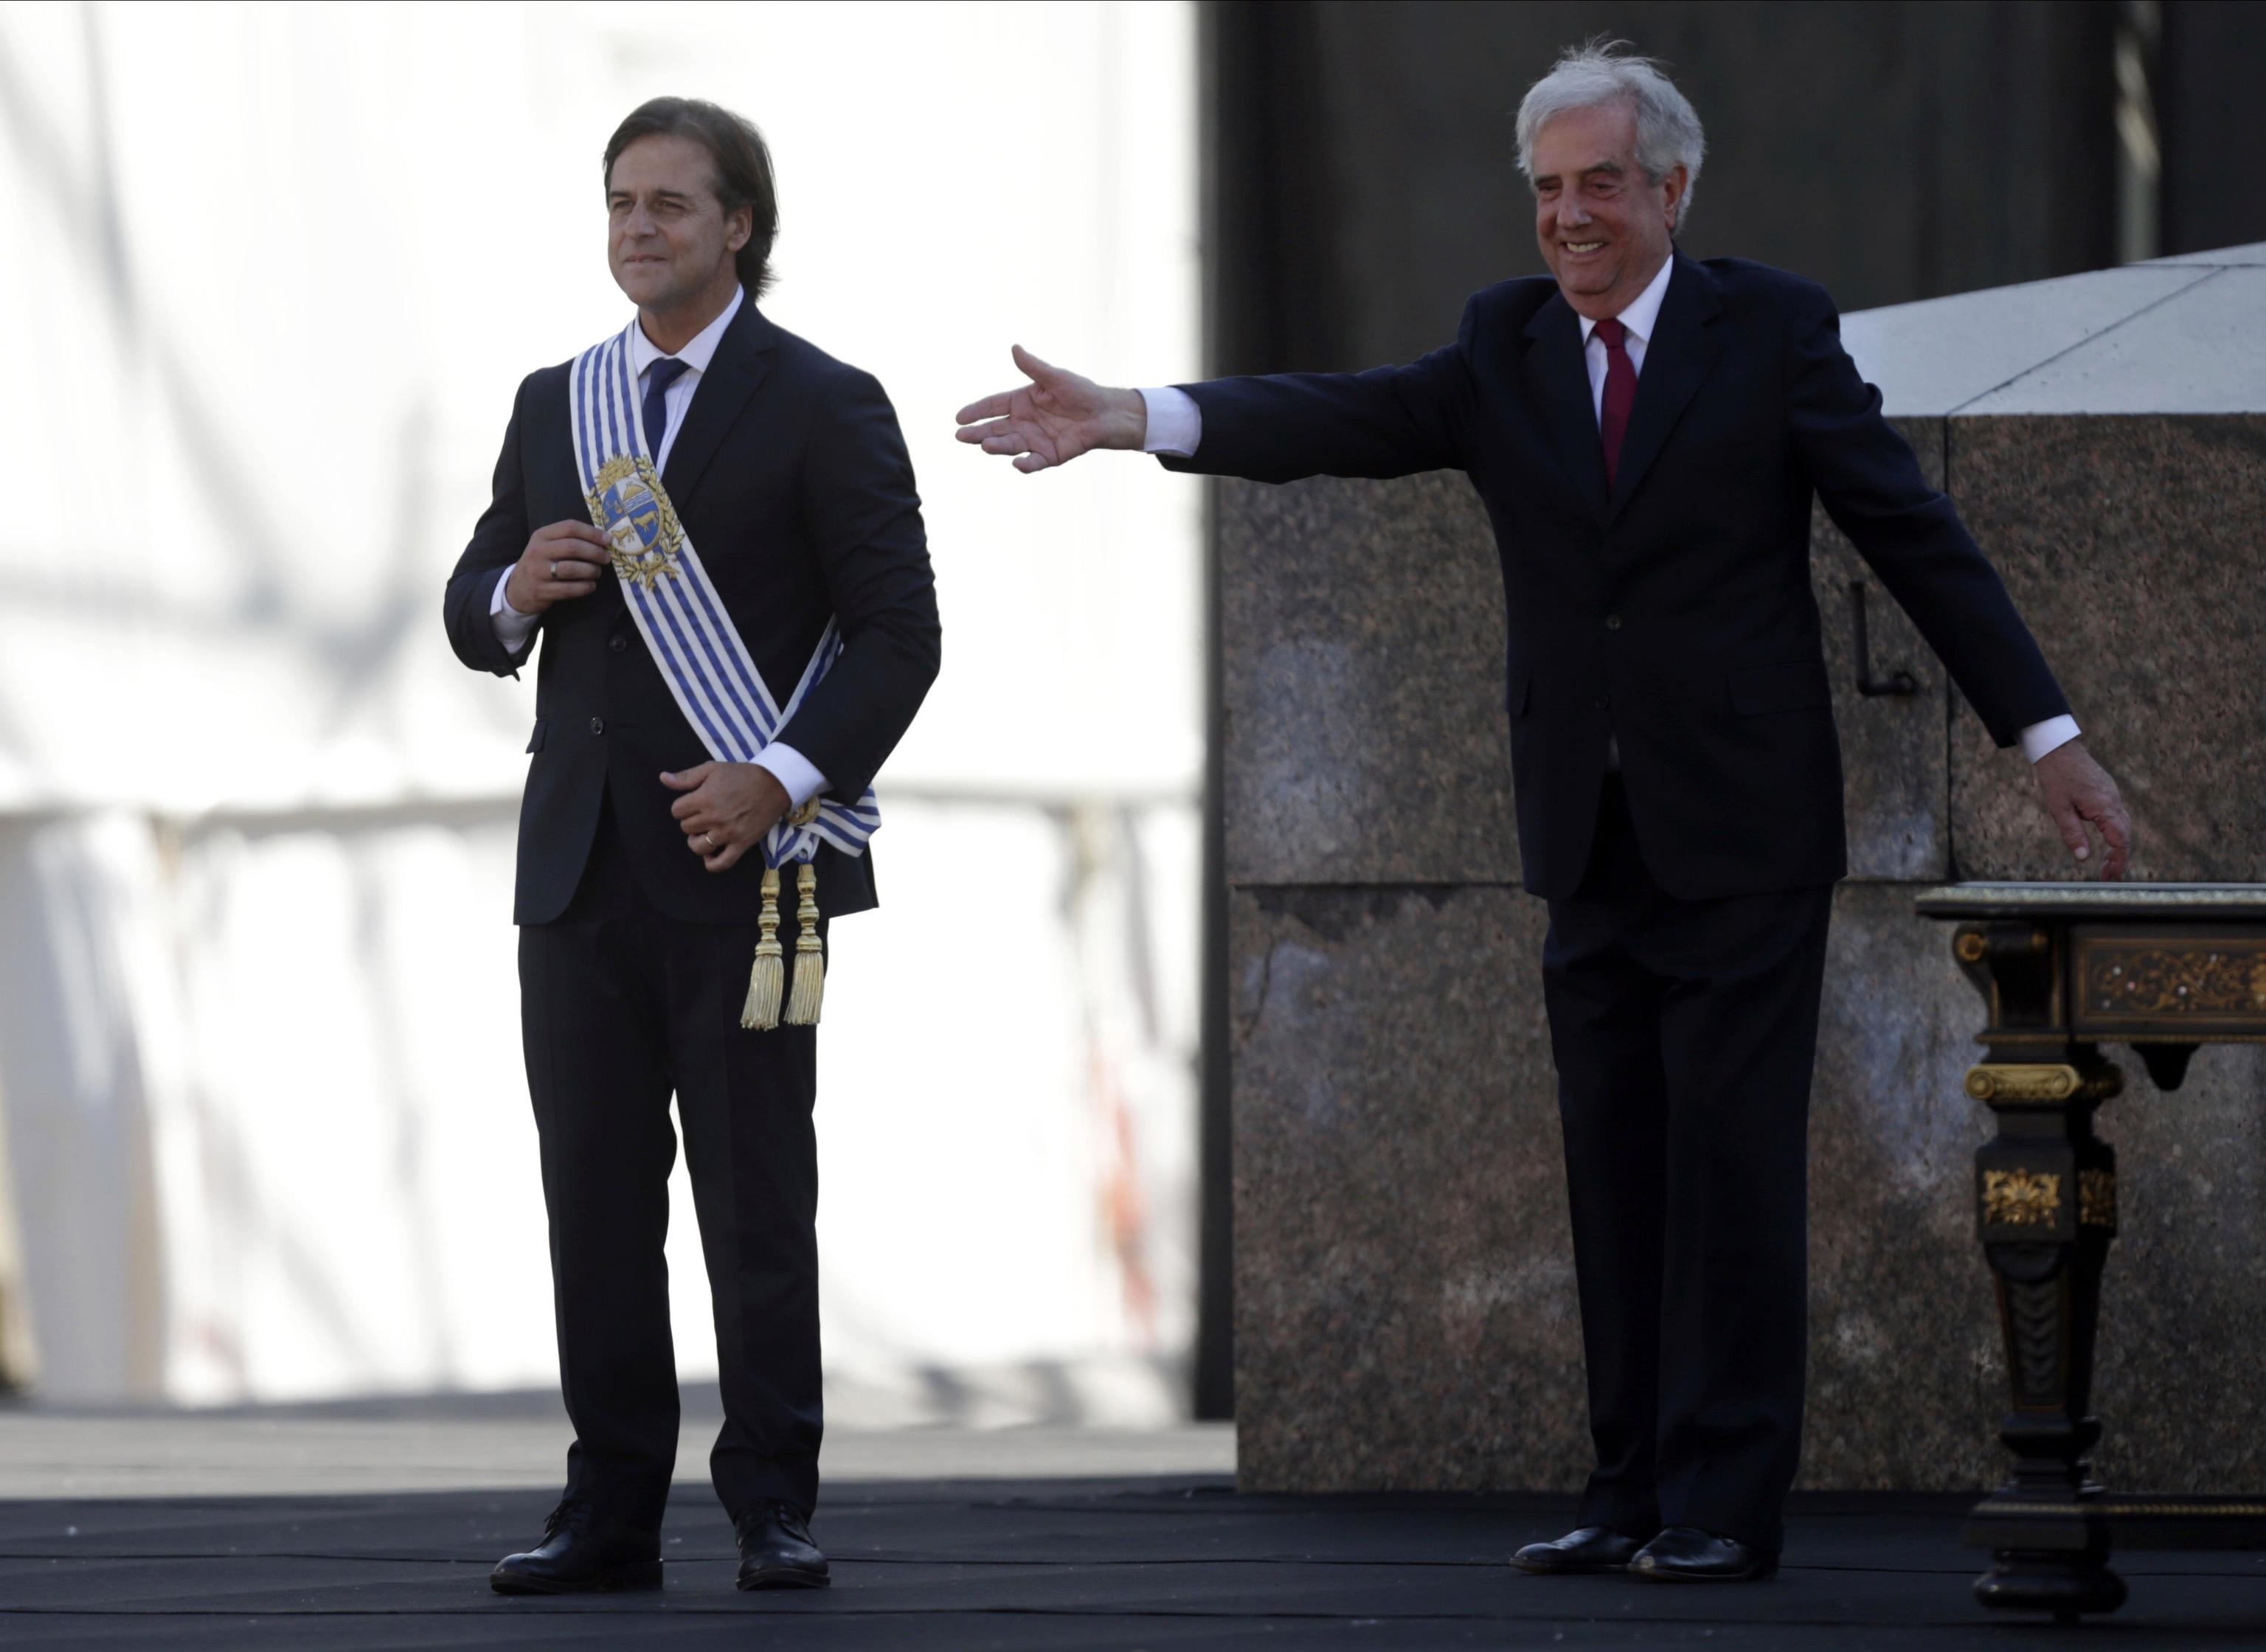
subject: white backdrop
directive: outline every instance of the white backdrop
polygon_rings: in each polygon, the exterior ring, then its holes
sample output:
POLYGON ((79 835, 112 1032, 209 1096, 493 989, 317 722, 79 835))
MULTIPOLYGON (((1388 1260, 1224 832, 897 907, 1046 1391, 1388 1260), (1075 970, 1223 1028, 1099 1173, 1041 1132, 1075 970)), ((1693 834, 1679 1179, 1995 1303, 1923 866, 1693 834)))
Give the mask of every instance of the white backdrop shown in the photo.
MULTIPOLYGON (((13 1212, 0 1211, 0 1356, 54 1394, 227 1400, 552 1381, 540 1197, 517 1042, 509 863, 533 685, 473 676, 449 654, 438 617, 442 582, 481 505, 516 381, 621 325, 626 312, 605 271, 599 155, 622 113, 663 90, 714 98, 755 118, 774 148, 783 210, 771 317, 882 378, 904 424, 925 499, 946 627, 946 672, 881 783, 881 912, 840 926, 821 1049, 822 1246, 830 1371, 870 1393, 924 1393, 921 1372, 1048 1368, 1107 1414, 1156 1414, 1192 1328, 1199 673, 1197 491, 1135 461, 1025 479, 952 442, 952 410, 1008 380, 1011 340, 1120 381, 1188 377, 1197 362, 1193 22, 1188 4, 629 6, 33 5, 0 4, 0 306, 18 320, 0 376, 0 434, 17 490, 0 525, 0 1100, 13 1212)), ((688 1201, 671 1239, 682 1367, 713 1371, 688 1201)))

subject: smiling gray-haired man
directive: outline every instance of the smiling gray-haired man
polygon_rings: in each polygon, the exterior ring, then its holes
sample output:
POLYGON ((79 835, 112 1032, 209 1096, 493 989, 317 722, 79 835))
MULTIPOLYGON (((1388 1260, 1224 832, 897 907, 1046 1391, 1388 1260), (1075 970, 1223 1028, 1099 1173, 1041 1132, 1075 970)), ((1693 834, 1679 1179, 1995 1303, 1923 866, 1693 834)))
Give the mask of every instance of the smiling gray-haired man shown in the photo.
POLYGON ((1841 349, 1832 302, 1811 282, 1742 259, 1692 260, 1675 247, 1705 152, 1698 115, 1656 65, 1604 47, 1568 52, 1522 103, 1517 134, 1549 278, 1509 281, 1471 298, 1456 341, 1408 365, 1361 373, 1235 378, 1156 391, 1107 389, 1016 351, 1031 384, 962 409, 961 437, 1034 472, 1100 447, 1151 451, 1170 468, 1281 482, 1318 474, 1383 478, 1444 468, 1468 473, 1495 523, 1508 600, 1507 700, 1525 886, 1550 903, 1543 981, 1558 1072, 1596 1462, 1573 1533, 1516 1556, 1531 1572, 1628 1571, 1661 1581, 1741 1581, 1773 1573, 1800 1444, 1806 1332, 1806 1118, 1832 886, 1846 870, 1840 761, 1808 561, 1814 493, 1917 625, 2001 747, 2020 745, 2072 856, 2089 859, 2088 824, 2106 841, 2102 875, 2122 876, 2131 828, 2115 784, 2086 753, 2056 680, 1997 577, 1841 349))

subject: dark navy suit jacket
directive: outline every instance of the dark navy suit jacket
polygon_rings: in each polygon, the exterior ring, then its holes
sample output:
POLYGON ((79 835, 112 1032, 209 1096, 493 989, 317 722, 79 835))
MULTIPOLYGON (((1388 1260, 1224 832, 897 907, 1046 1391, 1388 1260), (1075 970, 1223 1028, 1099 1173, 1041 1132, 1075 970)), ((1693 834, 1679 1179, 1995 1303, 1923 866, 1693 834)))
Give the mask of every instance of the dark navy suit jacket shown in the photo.
MULTIPOLYGON (((670 451, 662 480, 756 664, 781 702, 798 681, 830 614, 839 620, 844 650, 778 735, 827 776, 830 797, 854 801, 908 727, 940 664, 940 632, 915 481, 895 413, 878 382, 771 323, 747 302, 723 334, 670 451)), ((761 855, 750 853, 729 872, 711 874, 688 849, 658 775, 705 762, 708 755, 669 691, 610 574, 591 596, 556 606, 541 618, 536 720, 521 819, 515 922, 540 925, 557 917, 574 895, 607 795, 640 884, 662 910, 686 922, 754 923, 760 907, 761 855)), ((588 518, 569 439, 566 363, 532 374, 520 387, 494 476, 493 497, 447 585, 443 610, 453 647, 466 665, 505 676, 526 659, 505 653, 490 618, 493 593, 538 526, 588 518)), ((874 905, 871 854, 853 859, 825 847, 818 859, 821 907, 830 918, 874 905)))
POLYGON ((1504 281, 1470 299, 1456 341, 1408 365, 1353 374, 1231 378, 1184 386, 1203 417, 1198 454, 1169 467, 1279 483, 1316 475, 1384 478, 1441 468, 1466 471, 1490 514, 1508 599, 1508 705, 1524 886, 1551 899, 1575 892, 1590 855, 1609 735, 1617 738, 1629 805, 1647 866, 1671 895, 1699 900, 1833 881, 1846 871, 1841 771, 1808 554, 1812 491, 1923 633, 2001 747, 2028 725, 2067 712, 2066 701, 1998 576, 1891 426, 1841 346, 1833 303, 1814 283, 1746 260, 1693 261, 1678 253, 1645 361, 1611 493, 1576 315, 1547 277, 1504 281))

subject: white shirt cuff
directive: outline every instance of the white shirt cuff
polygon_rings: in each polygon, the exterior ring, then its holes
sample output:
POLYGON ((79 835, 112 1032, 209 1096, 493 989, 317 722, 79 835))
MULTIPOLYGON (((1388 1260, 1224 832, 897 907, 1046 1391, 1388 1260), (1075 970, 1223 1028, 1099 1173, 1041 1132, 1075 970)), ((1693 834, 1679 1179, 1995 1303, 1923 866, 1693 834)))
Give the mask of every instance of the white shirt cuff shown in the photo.
POLYGON ((2080 730, 2073 716, 2064 714, 2028 726, 2021 731, 2020 742, 2026 759, 2034 764, 2053 750, 2080 736, 2080 730))
POLYGON ((490 612, 496 636, 508 653, 516 654, 523 647, 537 625, 538 617, 522 613, 511 605, 506 594, 510 574, 508 567, 503 576, 496 581, 492 596, 490 612))
POLYGON ((1174 387, 1138 390, 1147 413, 1144 452, 1186 458, 1194 457, 1202 439, 1202 413, 1196 403, 1185 391, 1174 387))
POLYGON ((793 748, 774 741, 756 756, 752 762, 771 772, 788 793, 793 806, 798 808, 826 788, 826 778, 801 754, 793 748))

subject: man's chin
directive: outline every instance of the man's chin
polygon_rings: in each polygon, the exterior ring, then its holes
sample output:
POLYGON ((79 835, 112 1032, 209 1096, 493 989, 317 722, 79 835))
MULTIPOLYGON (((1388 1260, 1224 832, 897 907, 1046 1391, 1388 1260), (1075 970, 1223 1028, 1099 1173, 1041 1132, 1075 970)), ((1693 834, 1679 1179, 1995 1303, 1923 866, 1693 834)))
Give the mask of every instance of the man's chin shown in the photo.
POLYGON ((1616 274, 1610 272, 1578 271, 1555 274, 1561 291, 1569 296, 1597 297, 1609 294, 1615 289, 1616 274))
POLYGON ((630 270, 617 273, 617 285, 640 309, 665 309, 677 295, 676 283, 666 268, 659 270, 630 270))

